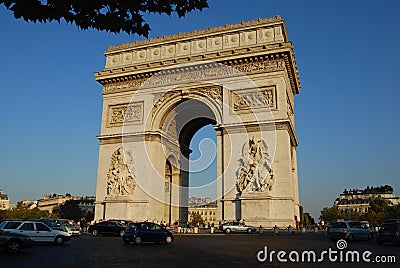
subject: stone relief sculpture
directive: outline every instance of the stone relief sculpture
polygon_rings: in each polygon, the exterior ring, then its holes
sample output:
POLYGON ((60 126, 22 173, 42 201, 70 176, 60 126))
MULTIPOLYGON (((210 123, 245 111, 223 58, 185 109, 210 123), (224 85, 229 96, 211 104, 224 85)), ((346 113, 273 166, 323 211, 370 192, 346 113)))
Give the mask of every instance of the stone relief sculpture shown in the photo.
MULTIPOLYGON (((124 153, 122 148, 118 148, 113 154, 111 158, 111 161, 108 174, 107 175, 107 196, 118 196, 131 195, 135 189, 136 185, 134 181, 134 175, 132 175, 130 170, 124 159, 124 153)), ((133 161, 132 158, 131 152, 127 152, 125 156, 127 158, 129 158, 128 161, 133 161)))
POLYGON ((239 160, 239 168, 237 172, 237 181, 236 185, 239 193, 246 192, 261 192, 270 191, 272 187, 274 177, 273 176, 273 171, 271 165, 271 158, 268 153, 268 148, 265 142, 261 140, 255 141, 253 136, 253 138, 243 145, 242 152, 242 156, 239 160))
POLYGON ((109 121, 108 125, 111 126, 119 126, 125 123, 131 123, 129 122, 138 123, 142 122, 143 116, 143 103, 138 102, 140 103, 134 103, 110 106, 109 113, 109 121))

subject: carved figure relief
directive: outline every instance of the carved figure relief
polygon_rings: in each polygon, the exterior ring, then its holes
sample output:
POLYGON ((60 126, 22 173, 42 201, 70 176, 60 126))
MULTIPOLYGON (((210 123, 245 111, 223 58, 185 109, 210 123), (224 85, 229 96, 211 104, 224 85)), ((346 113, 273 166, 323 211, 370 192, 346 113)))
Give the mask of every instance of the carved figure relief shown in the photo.
POLYGON ((239 160, 239 168, 237 172, 237 181, 236 185, 239 193, 246 192, 262 192, 269 191, 272 189, 273 179, 274 181, 273 171, 271 165, 271 158, 268 153, 268 148, 266 143, 262 140, 255 141, 253 136, 253 138, 243 145, 241 158, 239 160))
POLYGON ((276 72, 285 70, 285 62, 281 59, 269 59, 264 61, 254 62, 247 62, 238 64, 226 63, 227 65, 222 66, 217 64, 202 64, 197 68, 188 70, 183 68, 173 72, 169 71, 158 73, 150 79, 137 78, 134 80, 108 84, 103 87, 103 94, 110 94, 135 90, 140 87, 145 88, 157 87, 169 85, 174 85, 181 83, 196 81, 207 79, 225 78, 239 75, 238 71, 242 73, 276 72))
MULTIPOLYGON (((169 91, 165 93, 154 93, 153 103, 153 107, 152 111, 153 115, 155 114, 158 108, 162 106, 164 102, 174 98, 178 96, 178 98, 184 94, 185 94, 185 91, 179 90, 175 90, 173 91, 169 91)), ((192 94, 195 92, 201 93, 214 100, 221 101, 222 103, 222 87, 213 85, 213 86, 200 87, 191 89, 186 93, 192 94)))
POLYGON ((289 119, 294 126, 294 113, 293 108, 288 98, 287 101, 287 114, 289 119))
POLYGON ((211 86, 207 87, 198 89, 199 92, 204 94, 211 98, 212 99, 219 101, 222 101, 222 87, 220 86, 211 86))
POLYGON ((143 103, 131 103, 133 104, 128 104, 116 105, 110 106, 109 111, 109 119, 108 124, 110 127, 115 126, 119 126, 123 124, 124 123, 140 123, 142 122, 143 112, 143 103))
POLYGON ((246 111, 251 109, 255 109, 259 108, 268 107, 276 109, 275 94, 275 87, 269 87, 265 89, 256 90, 254 91, 244 92, 239 95, 231 92, 231 105, 234 111, 246 111))
POLYGON ((176 123, 176 119, 174 118, 172 118, 169 123, 167 127, 167 134, 171 137, 175 139, 178 139, 177 128, 176 123))
POLYGON ((124 157, 124 153, 122 148, 118 148, 113 154, 111 158, 111 162, 107 176, 107 196, 118 196, 131 195, 136 187, 134 176, 131 172, 125 161, 125 157, 130 158, 126 161, 133 162, 131 153, 129 151, 124 157))

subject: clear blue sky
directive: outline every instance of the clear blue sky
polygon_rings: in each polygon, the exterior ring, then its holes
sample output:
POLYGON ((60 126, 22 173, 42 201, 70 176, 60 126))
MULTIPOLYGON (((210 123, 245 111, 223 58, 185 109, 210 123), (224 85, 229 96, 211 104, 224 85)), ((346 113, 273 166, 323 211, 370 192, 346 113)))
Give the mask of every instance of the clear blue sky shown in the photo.
MULTIPOLYGON (((194 12, 182 19, 164 16, 149 16, 152 37, 240 22, 279 14, 285 19, 290 40, 294 43, 302 86, 301 93, 296 96, 295 116, 299 141, 298 158, 300 197, 302 205, 317 218, 322 207, 331 206, 335 198, 346 188, 361 188, 371 185, 391 184, 399 196, 400 182, 398 167, 400 146, 398 140, 399 133, 398 104, 400 97, 399 78, 400 46, 400 1, 377 1, 368 0, 302 1, 295 0, 279 1, 225 1, 211 0, 209 9, 199 12, 194 12)), ((138 36, 92 31, 82 31, 68 24, 34 24, 15 19, 1 5, 0 10, 1 59, 0 70, 0 112, 1 116, 0 133, 0 186, 14 203, 23 199, 40 199, 44 193, 70 193, 74 195, 94 195, 97 175, 98 142, 95 137, 99 134, 102 103, 101 86, 94 80, 93 72, 104 69, 105 59, 102 53, 108 46, 137 40, 138 36)))

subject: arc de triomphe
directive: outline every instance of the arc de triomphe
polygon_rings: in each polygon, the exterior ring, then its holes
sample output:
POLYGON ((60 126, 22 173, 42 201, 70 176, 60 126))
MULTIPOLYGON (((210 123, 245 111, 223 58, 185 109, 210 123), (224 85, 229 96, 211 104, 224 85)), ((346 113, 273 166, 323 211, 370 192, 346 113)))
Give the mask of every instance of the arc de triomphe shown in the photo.
POLYGON ((243 219, 249 224, 266 227, 294 225, 299 216, 299 201, 296 150, 298 143, 295 130, 294 115, 294 95, 299 93, 300 84, 292 45, 288 37, 283 19, 277 16, 270 18, 145 40, 111 47, 105 52, 106 60, 105 70, 95 73, 96 80, 103 85, 103 104, 98 169, 95 211, 95 220, 105 219, 148 220, 166 221, 172 223, 176 220, 186 222, 188 218, 189 167, 191 163, 189 144, 194 134, 202 127, 211 124, 216 132, 216 143, 217 179, 198 188, 205 191, 217 188, 218 220, 234 220, 243 219))

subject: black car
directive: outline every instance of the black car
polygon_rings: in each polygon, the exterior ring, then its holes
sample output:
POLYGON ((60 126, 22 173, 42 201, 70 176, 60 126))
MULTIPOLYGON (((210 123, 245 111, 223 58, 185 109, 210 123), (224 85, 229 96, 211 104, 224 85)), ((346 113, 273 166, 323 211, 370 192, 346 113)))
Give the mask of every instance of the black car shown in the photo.
POLYGON ((383 223, 381 227, 377 234, 376 239, 378 245, 381 245, 386 242, 400 244, 400 223, 394 223, 396 222, 392 223, 383 223))
POLYGON ((90 233, 94 236, 98 236, 99 234, 108 235, 118 235, 122 236, 125 232, 126 226, 123 222, 114 220, 109 220, 107 221, 102 221, 89 226, 88 231, 90 233))
POLYGON ((8 252, 16 252, 22 249, 28 248, 32 246, 33 242, 33 241, 30 236, 25 235, 7 232, 0 230, 0 247, 3 251, 8 252))
POLYGON ((149 222, 141 222, 137 223, 129 223, 122 237, 123 241, 127 244, 134 242, 135 244, 139 244, 143 242, 164 242, 168 244, 174 242, 174 237, 172 233, 164 227, 161 226, 155 223, 149 222))

